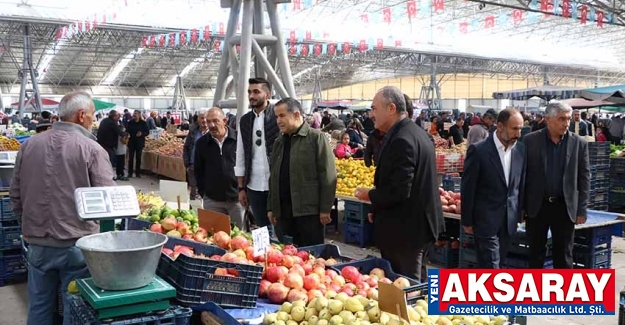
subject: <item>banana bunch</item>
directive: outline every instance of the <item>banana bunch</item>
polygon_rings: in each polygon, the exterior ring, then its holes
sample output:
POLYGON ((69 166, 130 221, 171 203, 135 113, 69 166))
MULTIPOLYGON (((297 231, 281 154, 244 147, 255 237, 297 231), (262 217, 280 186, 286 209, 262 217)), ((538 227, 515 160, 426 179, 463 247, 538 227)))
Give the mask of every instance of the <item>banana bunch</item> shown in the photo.
POLYGON ((148 194, 142 193, 144 192, 138 191, 137 196, 140 208, 142 212, 142 213, 152 208, 153 207, 160 207, 164 205, 164 202, 161 197, 155 195, 153 191, 148 194))

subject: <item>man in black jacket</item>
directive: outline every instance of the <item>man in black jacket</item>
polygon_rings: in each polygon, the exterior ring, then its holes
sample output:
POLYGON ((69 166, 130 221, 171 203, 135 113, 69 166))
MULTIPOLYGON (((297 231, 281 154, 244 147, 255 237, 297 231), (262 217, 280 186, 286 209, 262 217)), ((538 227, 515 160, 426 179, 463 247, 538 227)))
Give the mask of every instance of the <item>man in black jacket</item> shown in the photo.
POLYGON ((126 130, 130 137, 128 144, 128 177, 132 177, 133 169, 136 177, 140 179, 142 158, 142 151, 145 146, 145 139, 148 134, 149 136, 149 128, 146 121, 142 117, 140 111, 136 110, 133 113, 133 119, 129 121, 126 130))
POLYGON ((196 142, 204 135, 208 132, 208 125, 206 121, 206 109, 202 109, 193 117, 197 122, 197 126, 191 129, 185 139, 183 150, 183 160, 187 173, 187 178, 190 189, 190 195, 191 199, 196 199, 197 195, 197 182, 195 178, 194 165, 196 142))
POLYGON ((97 136, 97 140, 100 145, 106 150, 109 156, 112 166, 116 166, 116 154, 115 150, 117 146, 119 138, 122 134, 122 132, 119 126, 119 122, 120 114, 115 110, 111 110, 108 115, 108 117, 102 120, 98 128, 97 136))
POLYGON ((236 133, 227 126, 227 119, 222 109, 214 106, 206 114, 209 133, 201 137, 196 143, 194 169, 198 192, 203 198, 203 208, 229 215, 231 223, 244 230, 244 216, 245 210, 238 200, 237 178, 235 176, 236 153, 237 145, 236 133))
POLYGON ((406 102, 402 92, 398 88, 389 86, 381 89, 373 99, 371 115, 374 119, 376 128, 386 133, 379 154, 374 180, 375 187, 371 189, 359 188, 354 193, 358 199, 372 202, 376 246, 380 249, 382 257, 390 261, 393 270, 401 274, 423 282, 427 280, 425 257, 428 245, 434 242, 445 228, 437 181, 435 149, 424 130, 411 120, 404 117, 406 110, 406 102))

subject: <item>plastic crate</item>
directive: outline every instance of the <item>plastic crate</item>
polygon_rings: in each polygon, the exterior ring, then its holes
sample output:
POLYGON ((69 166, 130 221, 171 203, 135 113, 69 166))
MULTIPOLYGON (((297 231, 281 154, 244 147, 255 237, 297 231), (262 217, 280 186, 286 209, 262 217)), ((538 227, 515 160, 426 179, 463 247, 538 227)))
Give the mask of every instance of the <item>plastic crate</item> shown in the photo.
POLYGON ((459 238, 460 236, 460 228, 461 230, 460 222, 461 221, 457 219, 445 218, 445 232, 444 232, 438 236, 448 238, 459 238))
MULTIPOLYGON (((232 263, 207 259, 213 255, 222 255, 225 251, 215 246, 203 245, 202 249, 195 248, 195 254, 204 254, 208 258, 199 258, 180 255, 174 260, 162 253, 156 273, 177 289, 176 300, 181 304, 187 306, 199 305, 211 301, 225 307, 246 308, 255 308, 258 297, 259 289, 264 267, 257 265, 232 263), (231 271, 235 276, 216 275, 215 272, 219 269, 225 269, 231 271)), ((168 241, 165 246, 169 248, 174 246, 168 241)), ((182 241, 182 245, 190 246, 187 241, 182 241)))
POLYGON ((622 175, 622 177, 614 177, 614 175, 611 175, 609 179, 610 180, 609 189, 611 191, 616 191, 625 192, 625 174, 622 175))
POLYGON ((603 264, 607 262, 611 265, 611 256, 612 252, 611 247, 611 243, 609 243, 594 247, 591 247, 583 245, 575 245, 573 251, 573 257, 574 265, 578 266, 583 268, 592 269, 599 265, 603 264))
POLYGON ((604 244, 611 243, 612 231, 612 225, 607 225, 605 226, 597 227, 581 229, 575 231, 575 244, 579 244, 589 246, 596 246, 604 244))
POLYGON ((593 156, 589 155, 589 162, 590 166, 606 165, 610 164, 610 160, 609 156, 593 156))
POLYGON ((27 268, 22 256, 19 251, 15 251, 13 255, 5 255, 0 258, 0 277, 13 277, 27 272, 27 268))
POLYGON ((428 288, 427 283, 420 284, 419 282, 409 277, 395 273, 392 269, 390 262, 384 259, 375 257, 371 257, 348 263, 340 264, 330 267, 330 269, 334 270, 340 274, 342 269, 347 266, 353 266, 357 268, 361 274, 368 274, 375 268, 379 268, 385 271, 385 277, 393 281, 400 277, 406 278, 410 282, 410 287, 403 289, 407 296, 407 300, 408 304, 413 304, 418 300, 426 296, 428 292, 428 288))
MULTIPOLYGON (((593 269, 610 269, 611 267, 611 261, 608 261, 598 264, 597 263, 593 269)), ((577 269, 588 269, 587 267, 579 265, 574 264, 574 268, 577 269)))
POLYGON ((21 248, 21 241, 20 237, 21 233, 21 228, 17 222, 18 221, 2 221, 0 224, 0 249, 4 249, 21 248))
POLYGON ((94 309, 90 306, 78 295, 73 295, 69 297, 70 303, 71 324, 78 325, 165 325, 189 325, 192 314, 191 308, 176 307, 172 307, 164 311, 160 311, 121 317, 113 319, 109 319, 99 320, 94 309))
MULTIPOLYGON (((200 312, 208 312, 214 315, 218 320, 220 325, 241 325, 241 323, 234 318, 224 310, 214 303, 212 302, 208 302, 202 305, 192 307, 193 311, 200 312)), ((200 324, 202 320, 198 319, 196 323, 192 321, 192 324, 200 324)))
POLYGON ((589 141, 588 146, 589 155, 593 155, 608 156, 609 158, 610 152, 610 142, 590 142, 589 141))
POLYGON ((604 179, 591 180, 590 185, 590 191, 593 192, 593 191, 600 192, 605 192, 609 191, 610 186, 610 182, 608 178, 604 179))
POLYGON ((359 202, 349 201, 344 201, 344 212, 345 222, 359 223, 363 224, 363 223, 367 222, 367 215, 370 210, 370 205, 359 202))
POLYGON ((452 248, 452 242, 455 240, 450 240, 441 246, 431 245, 428 250, 428 258, 431 263, 444 268, 457 268, 459 264, 460 254, 460 248, 452 248))
POLYGON ((127 230, 148 230, 149 228, 153 223, 148 221, 136 219, 137 218, 130 218, 128 219, 127 220, 127 230))
MULTIPOLYGON (((529 269, 529 260, 527 256, 521 256, 507 255, 504 268, 515 269, 529 269)), ((545 259, 543 269, 553 269, 553 260, 549 259, 545 259)))
POLYGON ((330 259, 331 258, 335 260, 339 263, 347 263, 357 260, 354 258, 342 255, 338 246, 333 244, 322 244, 320 245, 302 247, 298 248, 298 251, 306 251, 312 255, 316 258, 330 259))
POLYGON ((347 244, 355 244, 362 248, 364 248, 372 245, 374 237, 373 230, 373 225, 368 222, 362 224, 349 222, 347 219, 343 224, 344 229, 343 230, 344 242, 347 244))
POLYGON ((610 162, 609 163, 610 167, 610 171, 611 177, 616 176, 616 174, 625 174, 625 158, 620 157, 616 158, 617 157, 613 158, 610 158, 610 162))
POLYGON ((608 199, 611 204, 625 206, 625 190, 615 190, 611 189, 609 193, 608 199))
POLYGON ((15 217, 13 213, 12 206, 10 198, 6 197, 2 197, 1 199, 0 197, 0 221, 8 221, 15 220, 15 217))
POLYGON ((598 165, 590 166, 590 176, 591 180, 596 180, 609 179, 610 177, 610 165, 608 164, 606 165, 598 165))
POLYGON ((607 203, 609 200, 609 195, 607 190, 591 190, 589 194, 589 202, 592 203, 607 203))

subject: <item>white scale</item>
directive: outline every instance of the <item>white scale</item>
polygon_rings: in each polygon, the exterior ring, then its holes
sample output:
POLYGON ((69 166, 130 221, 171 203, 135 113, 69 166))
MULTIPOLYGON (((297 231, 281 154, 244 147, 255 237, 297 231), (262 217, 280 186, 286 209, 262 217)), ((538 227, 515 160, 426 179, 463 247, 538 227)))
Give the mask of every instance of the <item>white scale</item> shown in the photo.
POLYGON ((19 152, 15 151, 0 151, 0 164, 9 164, 14 165, 16 160, 17 154, 19 152))
POLYGON ((140 209, 135 188, 129 185, 123 186, 99 187, 93 187, 77 188, 74 192, 74 196, 78 215, 81 219, 90 221, 101 220, 111 220, 119 218, 126 218, 135 217, 140 214, 140 209))

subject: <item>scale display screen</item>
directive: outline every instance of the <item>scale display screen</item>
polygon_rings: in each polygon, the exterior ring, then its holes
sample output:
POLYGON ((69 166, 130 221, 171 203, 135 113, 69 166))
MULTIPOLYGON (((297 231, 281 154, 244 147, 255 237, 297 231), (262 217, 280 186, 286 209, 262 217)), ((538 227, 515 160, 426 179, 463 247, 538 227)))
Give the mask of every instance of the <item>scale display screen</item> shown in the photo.
POLYGON ((94 191, 92 192, 83 192, 82 194, 83 200, 83 204, 85 208, 85 213, 100 213, 108 211, 106 202, 105 197, 105 191, 94 191))
POLYGON ((79 188, 75 190, 76 207, 80 218, 84 220, 103 220, 127 217, 133 217, 140 214, 140 210, 136 195, 136 190, 131 186, 114 186, 110 187, 79 188))

